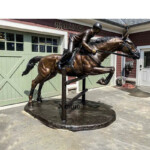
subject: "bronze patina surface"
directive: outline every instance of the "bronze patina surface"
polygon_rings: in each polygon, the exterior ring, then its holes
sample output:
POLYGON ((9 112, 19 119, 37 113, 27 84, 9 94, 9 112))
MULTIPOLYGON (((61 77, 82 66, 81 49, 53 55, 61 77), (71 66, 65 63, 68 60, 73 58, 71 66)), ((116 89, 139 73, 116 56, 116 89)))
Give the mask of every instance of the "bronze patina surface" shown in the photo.
MULTIPOLYGON (((95 54, 85 51, 84 48, 80 48, 79 52, 76 53, 75 57, 72 61, 73 65, 73 68, 69 68, 67 67, 65 68, 67 77, 68 76, 73 76, 78 77, 86 75, 97 75, 109 73, 108 74, 106 78, 102 78, 97 81, 97 83, 103 85, 107 85, 110 81, 116 69, 112 66, 108 67, 100 65, 110 54, 116 52, 114 51, 119 51, 131 56, 132 56, 133 59, 139 59, 140 55, 139 51, 135 46, 131 40, 127 38, 127 37, 126 33, 123 37, 124 38, 116 37, 105 37, 99 38, 92 42, 87 43, 91 49, 95 49, 97 53, 95 54)), ((62 73, 62 69, 59 69, 58 64, 62 57, 62 55, 56 54, 51 54, 53 55, 45 56, 41 57, 43 56, 34 57, 30 59, 25 70, 22 74, 22 75, 26 75, 32 70, 36 63, 38 63, 38 73, 37 77, 33 80, 32 81, 31 88, 29 96, 29 105, 32 105, 32 101, 34 90, 39 83, 39 87, 37 95, 37 101, 41 102, 42 101, 41 96, 41 91, 43 86, 45 82, 51 79, 57 75, 57 73, 63 74, 62 73)))
POLYGON ((109 125, 114 121, 115 121, 116 117, 115 111, 111 109, 111 106, 102 103, 90 101, 86 100, 86 105, 82 105, 80 99, 75 102, 74 103, 71 107, 67 108, 67 119, 66 123, 63 123, 61 119, 61 109, 59 106, 61 105, 59 105, 61 101, 60 99, 55 99, 57 100, 46 100, 41 103, 40 104, 34 101, 33 104, 34 107, 31 110, 30 108, 27 104, 25 107, 24 110, 36 118, 49 127, 54 128, 67 129, 72 131, 89 130, 101 128, 105 127, 109 125))
MULTIPOLYGON (((93 34, 93 30, 88 30, 89 34, 83 33, 75 37, 77 43, 81 42, 82 47, 78 48, 77 52, 73 54, 74 56, 71 60, 71 67, 65 66, 63 68, 58 64, 63 62, 62 59, 67 60, 68 56, 67 57, 57 54, 41 57, 43 56, 38 56, 30 59, 25 70, 21 75, 26 75, 32 70, 36 63, 38 63, 38 74, 36 78, 32 81, 28 104, 25 106, 25 110, 48 126, 54 128, 67 129, 73 131, 87 130, 96 129, 108 126, 110 124, 115 120, 116 116, 114 111, 109 107, 104 104, 102 104, 90 101, 85 101, 85 92, 87 92, 85 81, 86 76, 91 75, 108 74, 106 78, 102 78, 97 81, 97 83, 103 85, 107 85, 110 81, 114 73, 115 69, 114 67, 105 67, 100 64, 111 54, 122 55, 114 52, 119 51, 124 53, 128 55, 123 55, 134 59, 140 59, 140 53, 131 40, 127 38, 126 31, 122 38, 118 37, 105 37, 97 39, 92 42, 89 41, 93 34), (44 82, 51 79, 57 75, 57 73, 62 74, 62 104, 60 100, 44 101, 42 104, 41 92, 44 82), (66 81, 66 76, 72 76, 77 77, 76 80, 80 80, 83 79, 82 86, 82 92, 77 95, 67 104, 66 89, 67 85, 74 81, 66 81), (37 101, 40 103, 32 102, 33 95, 35 88, 39 83, 39 87, 37 95, 37 101), (77 99, 82 95, 82 103, 77 99), (82 41, 85 37, 86 39, 84 42, 82 41), (85 41, 88 42, 85 47, 85 41)), ((71 52, 71 56, 74 49, 74 42, 72 42, 71 52)))

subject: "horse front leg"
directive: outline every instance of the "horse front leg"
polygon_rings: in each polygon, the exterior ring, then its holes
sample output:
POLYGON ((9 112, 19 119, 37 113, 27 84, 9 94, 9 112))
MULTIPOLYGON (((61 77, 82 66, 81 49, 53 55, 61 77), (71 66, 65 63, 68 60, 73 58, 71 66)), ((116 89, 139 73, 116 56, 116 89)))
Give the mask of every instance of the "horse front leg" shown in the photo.
POLYGON ((32 81, 31 88, 29 96, 29 102, 28 103, 29 107, 32 107, 33 104, 32 101, 33 96, 35 88, 36 88, 37 84, 41 83, 43 81, 43 77, 39 75, 33 80, 32 81))
POLYGON ((110 81, 114 73, 115 69, 114 67, 94 67, 94 71, 99 74, 103 74, 108 73, 110 74, 105 78, 107 79, 101 78, 101 79, 97 81, 97 83, 103 85, 107 85, 110 81))

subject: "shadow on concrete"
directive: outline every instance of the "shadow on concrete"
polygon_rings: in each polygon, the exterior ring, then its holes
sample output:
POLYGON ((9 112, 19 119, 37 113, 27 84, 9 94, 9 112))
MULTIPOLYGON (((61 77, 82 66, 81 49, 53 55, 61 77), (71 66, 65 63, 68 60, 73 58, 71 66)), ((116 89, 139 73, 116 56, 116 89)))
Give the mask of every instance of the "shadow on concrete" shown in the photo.
POLYGON ((145 98, 150 97, 150 93, 146 92, 142 90, 137 87, 133 89, 128 89, 121 87, 114 87, 123 91, 124 91, 128 92, 130 96, 138 97, 145 98))

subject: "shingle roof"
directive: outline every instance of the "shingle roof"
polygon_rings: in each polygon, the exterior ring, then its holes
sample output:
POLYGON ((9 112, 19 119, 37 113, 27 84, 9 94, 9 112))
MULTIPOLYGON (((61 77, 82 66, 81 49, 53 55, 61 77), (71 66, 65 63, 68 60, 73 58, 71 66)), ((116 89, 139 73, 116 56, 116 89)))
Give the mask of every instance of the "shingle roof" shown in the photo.
POLYGON ((128 27, 133 26, 134 26, 146 23, 150 22, 150 19, 96 19, 99 20, 110 23, 110 24, 114 24, 114 25, 123 27, 130 26, 128 27))

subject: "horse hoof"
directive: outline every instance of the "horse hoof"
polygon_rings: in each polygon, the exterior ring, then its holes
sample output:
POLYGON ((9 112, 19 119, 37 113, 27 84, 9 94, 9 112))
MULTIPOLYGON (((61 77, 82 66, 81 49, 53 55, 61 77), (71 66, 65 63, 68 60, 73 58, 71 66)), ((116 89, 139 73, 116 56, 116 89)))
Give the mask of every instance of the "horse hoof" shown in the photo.
POLYGON ((42 104, 42 100, 41 100, 36 101, 40 104, 41 102, 42 104))
POLYGON ((42 103, 42 99, 41 98, 37 98, 37 102, 40 103, 42 103))
POLYGON ((105 79, 103 78, 101 78, 101 79, 97 81, 97 83, 102 85, 106 85, 105 79))

